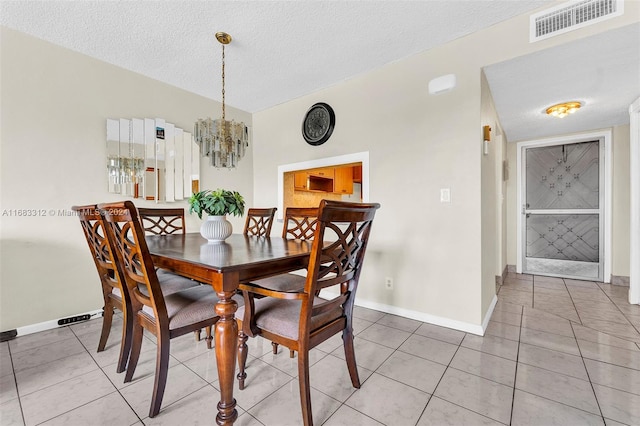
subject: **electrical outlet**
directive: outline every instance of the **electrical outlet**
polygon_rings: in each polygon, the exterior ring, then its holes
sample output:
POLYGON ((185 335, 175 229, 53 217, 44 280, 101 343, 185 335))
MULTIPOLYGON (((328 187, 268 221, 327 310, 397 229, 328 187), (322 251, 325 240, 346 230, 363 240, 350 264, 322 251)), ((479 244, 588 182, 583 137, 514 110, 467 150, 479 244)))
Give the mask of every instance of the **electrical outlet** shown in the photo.
POLYGON ((386 277, 385 280, 385 288, 388 290, 392 290, 393 288, 393 279, 390 277, 386 277))

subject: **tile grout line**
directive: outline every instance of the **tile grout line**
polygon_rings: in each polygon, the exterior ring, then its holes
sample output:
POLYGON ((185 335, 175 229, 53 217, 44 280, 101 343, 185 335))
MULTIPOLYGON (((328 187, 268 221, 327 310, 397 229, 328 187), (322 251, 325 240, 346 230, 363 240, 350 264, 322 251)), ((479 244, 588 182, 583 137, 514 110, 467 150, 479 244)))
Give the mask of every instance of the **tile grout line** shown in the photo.
POLYGON ((638 336, 640 337, 640 330, 629 320, 625 314, 617 305, 611 298, 608 293, 603 290, 602 289, 599 284, 600 283, 596 283, 597 287, 602 291, 609 300, 622 315, 628 323, 633 328, 638 332, 638 336))
POLYGON ((7 341, 7 350, 9 354, 9 358, 11 363, 11 367, 13 376, 14 383, 16 388, 16 398, 17 398, 20 410, 21 417, 24 425, 26 425, 26 419, 25 421, 24 411, 22 406, 22 402, 18 389, 17 377, 16 377, 14 365, 13 360, 13 355, 11 349, 11 347, 7 341))
MULTIPOLYGON (((580 355, 585 371, 595 399, 602 419, 605 424, 606 424, 602 410, 597 395, 595 391, 594 385, 590 377, 589 371, 586 365, 586 363, 584 357, 582 356, 582 352, 579 344, 577 344, 580 355)), ((572 325, 572 329, 576 343, 579 341, 578 340, 572 325)))
POLYGON ((512 394, 512 398, 510 414, 509 425, 511 425, 513 421, 513 414, 515 402, 515 394, 517 382, 517 378, 519 359, 519 354, 521 341, 522 327, 523 322, 522 318, 524 315, 524 306, 521 313, 521 320, 519 329, 518 348, 516 354, 513 389, 512 394))

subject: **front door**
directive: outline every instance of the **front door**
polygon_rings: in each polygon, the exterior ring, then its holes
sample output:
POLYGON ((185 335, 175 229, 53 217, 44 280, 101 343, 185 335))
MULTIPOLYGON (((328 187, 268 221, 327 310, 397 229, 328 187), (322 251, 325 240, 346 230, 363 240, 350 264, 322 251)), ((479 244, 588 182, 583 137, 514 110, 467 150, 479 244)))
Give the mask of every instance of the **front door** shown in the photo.
POLYGON ((584 142, 537 147, 523 147, 523 157, 525 170, 523 184, 524 203, 522 207, 523 221, 523 273, 603 281, 603 214, 604 210, 603 187, 604 168, 600 158, 604 143, 598 139, 584 142))

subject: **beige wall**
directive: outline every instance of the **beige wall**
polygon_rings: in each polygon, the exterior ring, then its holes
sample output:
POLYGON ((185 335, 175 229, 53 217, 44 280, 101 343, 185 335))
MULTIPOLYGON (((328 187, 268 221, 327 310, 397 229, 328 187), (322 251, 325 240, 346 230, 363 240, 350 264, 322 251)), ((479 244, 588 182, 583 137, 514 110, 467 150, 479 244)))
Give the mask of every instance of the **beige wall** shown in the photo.
POLYGON ((488 125, 491 129, 490 136, 491 140, 488 145, 488 154, 481 156, 481 186, 482 196, 481 200, 482 232, 482 312, 487 312, 495 295, 495 277, 501 274, 502 268, 502 204, 501 200, 502 188, 500 176, 498 171, 503 159, 502 133, 490 89, 484 73, 481 74, 481 115, 479 144, 482 144, 483 136, 483 127, 488 125))
POLYGON ((277 199, 277 165, 366 151, 370 153, 370 200, 383 204, 376 218, 358 296, 359 302, 396 308, 405 313, 415 313, 466 324, 480 325, 493 292, 497 266, 507 261, 507 254, 483 253, 495 249, 489 241, 496 233, 498 157, 481 158, 481 68, 485 66, 638 21, 638 4, 628 4, 623 17, 532 44, 528 42, 528 15, 521 16, 431 50, 416 55, 309 95, 254 114, 254 193, 257 204, 272 205, 277 199), (307 146, 300 134, 300 124, 307 109, 318 101, 328 102, 336 111, 336 128, 328 142, 318 147, 307 146), (427 83, 433 78, 450 73, 457 74, 457 87, 453 91, 434 96, 427 95, 427 83), (451 188, 452 203, 439 203, 439 188, 451 188), (384 289, 384 277, 392 277, 396 283, 393 291, 384 289), (489 190, 487 209, 483 210, 482 201, 489 190), (484 175, 484 161, 489 162, 484 175))
POLYGON ((612 146, 612 188, 612 275, 630 277, 630 199, 631 195, 630 186, 630 125, 613 127, 612 146))
MULTIPOLYGON (((630 125, 613 126, 612 137, 612 250, 611 256, 612 268, 612 275, 629 277, 630 259, 629 255, 630 245, 630 165, 629 161, 630 155, 630 125)), ((516 247, 517 231, 517 216, 520 210, 516 204, 517 190, 516 176, 518 172, 516 166, 517 144, 507 144, 508 160, 511 167, 511 174, 507 187, 507 232, 508 236, 507 247, 507 261, 509 265, 516 265, 517 259, 516 247)))
MULTIPOLYGON (((48 211, 69 209, 73 205, 118 200, 123 198, 106 192, 105 118, 162 118, 185 129, 191 129, 196 118, 219 115, 219 103, 207 99, 3 27, 1 31, 1 114, 0 118, 1 186, 0 210, 21 209, 44 209, 47 217, 1 217, 0 330, 6 330, 99 309, 103 306, 98 278, 77 218, 52 215, 48 211)), ((223 187, 240 191, 251 206, 253 197, 252 154, 251 149, 236 172, 218 171, 201 162, 201 189, 223 187)), ((226 112, 232 117, 250 124, 252 115, 230 108, 226 112)), ((195 215, 186 217, 188 231, 197 231, 200 222, 195 215)), ((243 227, 243 219, 233 218, 234 226, 243 227)), ((170 204, 174 206, 189 207, 184 201, 170 204)), ((156 206, 153 202, 135 202, 139 205, 156 206)))

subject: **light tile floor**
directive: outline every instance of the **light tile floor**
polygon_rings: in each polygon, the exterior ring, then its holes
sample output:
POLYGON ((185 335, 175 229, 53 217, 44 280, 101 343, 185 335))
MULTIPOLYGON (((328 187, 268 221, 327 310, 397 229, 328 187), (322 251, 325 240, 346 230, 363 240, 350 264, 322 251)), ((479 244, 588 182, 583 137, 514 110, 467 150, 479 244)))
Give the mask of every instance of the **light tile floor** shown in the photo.
MULTIPOLYGON (((498 294, 499 301, 484 337, 473 335, 363 308, 355 309, 356 353, 362 385, 360 391, 351 388, 339 337, 335 336, 311 352, 311 378, 314 420, 316 425, 546 425, 640 425, 640 306, 630 305, 625 300, 627 288, 588 282, 514 274, 507 277, 498 294)), ((153 381, 156 348, 152 337, 146 339, 133 383, 123 384, 123 375, 115 373, 121 320, 115 322, 106 352, 96 353, 101 321, 96 320, 17 338, 0 344, 0 425, 213 425, 219 394, 214 352, 188 334, 172 341, 167 389, 160 414, 153 419, 147 418, 153 381)), ((242 392, 236 388, 240 425, 301 425, 296 365, 286 350, 272 356, 270 343, 258 337, 250 340, 247 387, 242 392)))

